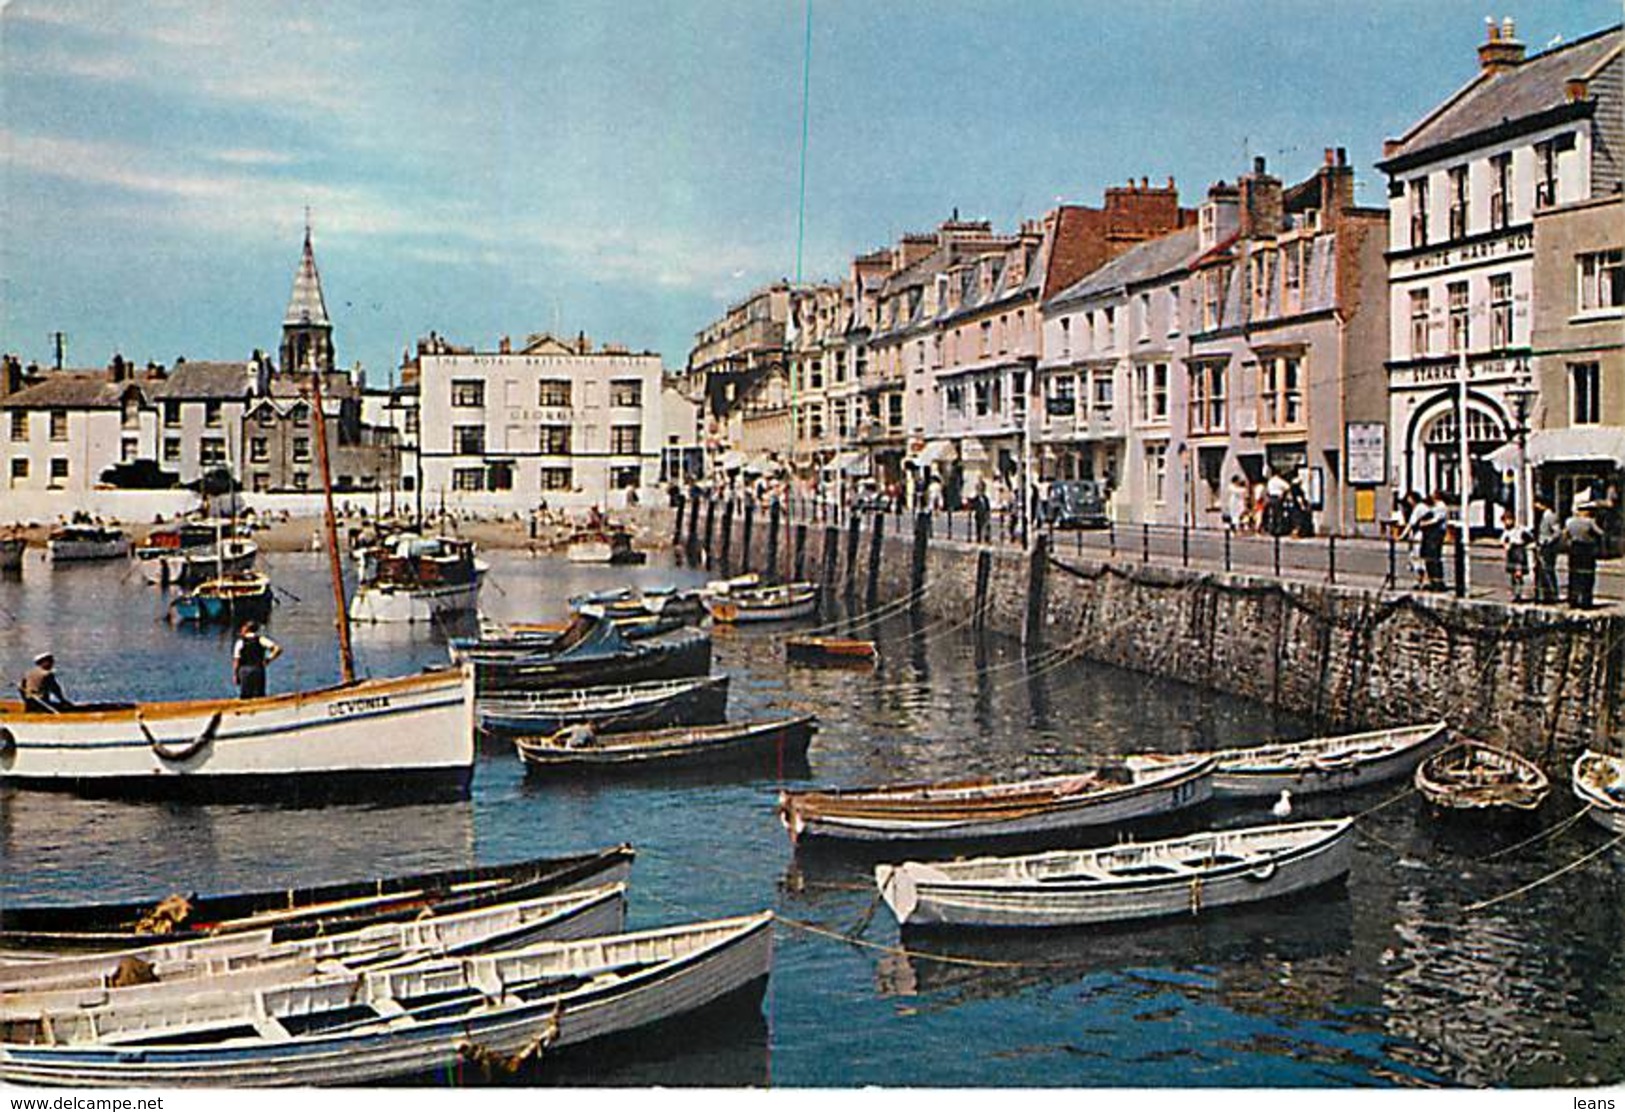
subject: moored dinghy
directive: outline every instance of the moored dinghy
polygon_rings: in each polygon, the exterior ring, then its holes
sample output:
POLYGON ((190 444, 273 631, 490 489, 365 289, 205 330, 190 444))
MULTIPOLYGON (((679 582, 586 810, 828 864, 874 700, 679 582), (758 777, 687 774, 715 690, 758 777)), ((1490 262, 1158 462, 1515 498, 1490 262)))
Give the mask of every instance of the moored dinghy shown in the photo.
POLYGON ((380 968, 426 958, 484 952, 615 933, 625 930, 625 883, 562 894, 548 895, 396 923, 373 924, 352 930, 275 943, 269 930, 93 955, 0 965, 0 1023, 51 1009, 154 1000, 231 987, 268 987, 295 983, 341 964, 347 969, 380 968))
POLYGON ((735 588, 720 596, 703 596, 704 606, 716 622, 737 624, 796 620, 813 614, 818 609, 819 585, 809 582, 797 582, 777 586, 735 588))
POLYGON ((633 848, 625 844, 587 853, 307 887, 203 896, 155 896, 145 901, 78 905, 0 906, 0 947, 10 950, 57 953, 118 950, 265 930, 277 942, 432 915, 440 916, 491 905, 627 881, 634 856, 633 848))
POLYGON ((1194 915, 1222 907, 1282 897, 1345 878, 1350 868, 1352 818, 1201 833, 1163 841, 1011 857, 991 857, 935 863, 881 864, 874 871, 881 895, 903 926, 1019 927, 1073 927, 1177 915, 1194 915))
POLYGON ((1214 759, 1201 756, 1139 774, 1121 767, 1014 782, 980 780, 853 789, 780 793, 779 813, 794 843, 821 838, 868 842, 927 842, 1045 835, 1160 816, 1202 803, 1211 798, 1214 759))
POLYGON ((529 771, 568 773, 628 773, 680 764, 752 763, 770 768, 800 767, 804 765, 816 719, 809 714, 794 717, 601 736, 577 726, 543 737, 517 737, 517 752, 529 771))
POLYGON ((507 735, 532 735, 556 732, 572 725, 589 724, 602 733, 624 732, 721 722, 726 714, 729 678, 725 673, 714 676, 600 687, 588 687, 481 697, 478 707, 480 729, 488 733, 507 735))
POLYGON ((1625 757, 1587 750, 1577 759, 1572 770, 1572 789, 1578 800, 1589 807, 1589 815, 1596 822, 1612 833, 1625 835, 1625 757))
POLYGON ((181 1001, 43 1012, 30 1020, 5 1024, 0 1035, 0 1080, 13 1084, 134 1087, 355 1085, 426 1074, 468 1061, 525 1063, 553 1050, 659 1024, 728 998, 761 993, 771 972, 773 914, 760 914, 572 942, 551 943, 483 956, 431 960, 385 970, 335 973, 274 990, 199 992, 181 1001))
POLYGON ((1193 755, 1212 756, 1218 761, 1213 780, 1214 798, 1258 798, 1278 796, 1284 790, 1303 795, 1359 788, 1410 774, 1419 761, 1448 741, 1448 725, 1441 722, 1345 735, 1316 738, 1198 754, 1137 754, 1125 758, 1131 768, 1150 770, 1193 755))
POLYGON ((1414 783, 1419 793, 1437 810, 1447 813, 1529 813, 1537 810, 1550 791, 1549 779, 1539 767, 1515 753, 1469 740, 1452 745, 1425 759, 1416 769, 1414 783))
POLYGON ((870 640, 835 637, 810 636, 787 638, 785 642, 787 660, 792 663, 819 665, 851 665, 866 666, 874 663, 877 656, 875 643, 870 640))

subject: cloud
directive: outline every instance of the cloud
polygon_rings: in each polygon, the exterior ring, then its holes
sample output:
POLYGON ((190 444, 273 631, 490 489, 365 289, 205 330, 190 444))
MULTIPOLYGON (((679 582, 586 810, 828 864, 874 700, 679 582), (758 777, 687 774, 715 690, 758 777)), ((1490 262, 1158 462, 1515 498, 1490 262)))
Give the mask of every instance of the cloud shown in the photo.
POLYGON ((296 160, 293 156, 282 152, 251 148, 228 148, 207 153, 205 157, 212 161, 241 166, 285 166, 294 164, 296 160))
POLYGON ((271 113, 337 115, 352 112, 356 103, 354 79, 340 76, 339 57, 354 53, 359 45, 304 18, 278 19, 247 5, 149 2, 138 4, 65 3, 47 8, 15 3, 4 10, 5 20, 38 30, 38 43, 9 44, 5 63, 19 77, 64 77, 110 84, 126 84, 223 102, 253 104, 271 113))

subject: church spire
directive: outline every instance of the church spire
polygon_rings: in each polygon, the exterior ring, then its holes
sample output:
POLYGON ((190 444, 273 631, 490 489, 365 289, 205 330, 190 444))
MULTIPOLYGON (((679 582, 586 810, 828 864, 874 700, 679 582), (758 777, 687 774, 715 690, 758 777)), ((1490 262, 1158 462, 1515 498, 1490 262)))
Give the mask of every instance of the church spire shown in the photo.
POLYGON ((333 369, 332 324, 327 312, 313 251, 310 215, 307 207, 302 255, 294 280, 292 292, 283 324, 283 339, 281 351, 282 371, 289 372, 333 369))

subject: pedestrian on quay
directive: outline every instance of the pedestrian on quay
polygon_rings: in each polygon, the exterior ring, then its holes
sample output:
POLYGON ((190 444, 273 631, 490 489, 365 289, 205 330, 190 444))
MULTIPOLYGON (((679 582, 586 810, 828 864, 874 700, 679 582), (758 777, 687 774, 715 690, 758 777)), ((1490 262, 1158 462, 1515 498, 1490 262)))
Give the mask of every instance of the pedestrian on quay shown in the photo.
POLYGON ((979 481, 971 503, 976 543, 985 543, 989 542, 989 529, 991 505, 986 492, 985 484, 979 481))
POLYGON ((1596 508, 1589 497, 1577 499, 1570 517, 1564 525, 1563 542, 1568 551, 1569 591, 1568 603, 1571 608, 1584 610, 1592 608, 1598 557, 1603 535, 1593 515, 1596 508))
POLYGON ((65 696, 58 677, 54 671, 54 655, 48 651, 37 654, 34 660, 34 665, 24 676, 19 685, 24 711, 30 713, 60 713, 74 708, 75 704, 65 696))
POLYGON ((1223 510, 1223 519, 1226 529, 1233 533, 1242 529, 1247 516, 1248 490, 1244 478, 1239 474, 1233 474, 1229 482, 1223 510))
POLYGON ((1429 515, 1429 507, 1418 492, 1412 491, 1406 494, 1402 502, 1404 513, 1403 524, 1398 533, 1398 539, 1408 544, 1408 565, 1414 579, 1413 588, 1420 590, 1426 588, 1427 580, 1426 569, 1421 550, 1423 531, 1429 515))
POLYGON ((1550 500, 1538 494, 1533 501, 1536 514, 1535 554, 1535 580, 1534 601, 1538 604, 1555 604, 1561 599, 1557 567, 1563 534, 1562 524, 1550 500))
POLYGON ((1523 589, 1528 571, 1528 554, 1530 546, 1530 535, 1528 530, 1517 523, 1515 514, 1510 510, 1504 510, 1502 516, 1503 527, 1501 539, 1505 553, 1505 566, 1511 588, 1512 602, 1523 602, 1523 589))
POLYGON ((1445 495, 1442 490, 1435 490, 1428 503, 1421 533, 1421 554, 1426 573, 1425 590, 1441 592, 1447 589, 1444 566, 1444 550, 1449 528, 1449 510, 1445 495))
POLYGON ((261 635, 256 622, 248 621, 241 626, 240 635, 233 652, 233 679, 239 690, 239 699, 250 699, 262 697, 266 694, 266 671, 268 664, 278 658, 282 652, 281 647, 269 638, 261 635))

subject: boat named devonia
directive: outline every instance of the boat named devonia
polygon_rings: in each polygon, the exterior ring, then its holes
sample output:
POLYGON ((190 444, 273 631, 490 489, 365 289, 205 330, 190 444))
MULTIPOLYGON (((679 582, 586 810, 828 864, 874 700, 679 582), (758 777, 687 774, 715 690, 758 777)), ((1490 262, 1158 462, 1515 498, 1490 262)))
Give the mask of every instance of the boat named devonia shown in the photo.
POLYGON ((413 789, 467 790, 474 762, 473 672, 466 667, 258 698, 90 705, 63 713, 27 713, 17 700, 0 702, 0 782, 34 788, 62 789, 99 794, 200 794, 251 797, 264 793, 329 795, 365 785, 380 794, 413 789))

